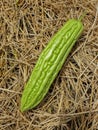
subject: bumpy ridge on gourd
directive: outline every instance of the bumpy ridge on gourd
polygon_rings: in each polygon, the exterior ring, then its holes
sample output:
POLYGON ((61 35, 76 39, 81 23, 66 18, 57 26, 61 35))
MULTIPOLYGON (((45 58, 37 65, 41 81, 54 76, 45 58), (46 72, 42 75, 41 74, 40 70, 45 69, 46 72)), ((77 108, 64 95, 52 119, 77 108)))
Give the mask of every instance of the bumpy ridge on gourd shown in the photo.
POLYGON ((40 56, 36 64, 28 82, 24 89, 21 101, 21 111, 29 110, 29 109, 33 108, 40 103, 40 102, 44 97, 49 89, 53 81, 56 77, 62 66, 64 62, 71 50, 74 44, 80 35, 83 29, 83 26, 81 22, 77 20, 71 19, 73 20, 69 20, 61 29, 51 40, 47 46, 43 51, 40 56))

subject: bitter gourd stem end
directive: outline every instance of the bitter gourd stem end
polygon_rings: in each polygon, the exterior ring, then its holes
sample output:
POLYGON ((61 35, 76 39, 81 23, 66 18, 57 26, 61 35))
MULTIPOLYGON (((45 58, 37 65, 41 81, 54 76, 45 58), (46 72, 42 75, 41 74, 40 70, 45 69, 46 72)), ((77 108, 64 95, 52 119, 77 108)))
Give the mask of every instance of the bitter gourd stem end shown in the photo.
POLYGON ((86 16, 87 13, 86 9, 79 18, 79 22, 80 21, 86 16))

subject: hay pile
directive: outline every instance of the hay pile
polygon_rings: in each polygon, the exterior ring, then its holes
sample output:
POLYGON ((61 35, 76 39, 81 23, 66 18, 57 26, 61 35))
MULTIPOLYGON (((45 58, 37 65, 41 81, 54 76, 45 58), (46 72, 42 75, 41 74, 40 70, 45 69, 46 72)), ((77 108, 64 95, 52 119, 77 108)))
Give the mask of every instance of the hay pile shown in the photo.
POLYGON ((98 130, 98 19, 97 15, 98 11, 96 8, 96 1, 92 0, 42 0, 21 0, 16 4, 16 0, 1 0, 0 3, 0 45, 0 64, 1 68, 0 75, 1 76, 0 81, 0 130, 98 130), (78 18, 82 14, 85 9, 87 12, 87 14, 83 20, 84 27, 84 31, 82 35, 74 47, 68 58, 50 89, 47 95, 41 103, 40 105, 33 109, 24 113, 20 113, 20 102, 21 96, 23 89, 40 54, 51 38, 66 21, 71 18, 78 18))

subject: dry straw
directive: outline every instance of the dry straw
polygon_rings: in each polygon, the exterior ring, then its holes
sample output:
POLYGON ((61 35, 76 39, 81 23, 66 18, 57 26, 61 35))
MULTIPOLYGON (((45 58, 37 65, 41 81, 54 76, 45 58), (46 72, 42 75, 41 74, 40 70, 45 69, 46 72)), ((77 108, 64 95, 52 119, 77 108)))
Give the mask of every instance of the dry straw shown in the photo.
POLYGON ((92 0, 42 0, 18 0, 16 3, 16 0, 1 0, 0 3, 0 68, 1 66, 0 75, 0 130, 97 130, 98 128, 98 8, 96 8, 96 1, 92 0), (20 107, 20 102, 21 94, 26 83, 33 69, 40 54, 51 38, 66 21, 71 18, 79 18, 85 9, 87 13, 85 17, 82 21, 84 25, 84 31, 82 35, 76 44, 67 60, 50 89, 47 95, 40 105, 30 111, 26 112, 22 114, 19 109, 20 107))

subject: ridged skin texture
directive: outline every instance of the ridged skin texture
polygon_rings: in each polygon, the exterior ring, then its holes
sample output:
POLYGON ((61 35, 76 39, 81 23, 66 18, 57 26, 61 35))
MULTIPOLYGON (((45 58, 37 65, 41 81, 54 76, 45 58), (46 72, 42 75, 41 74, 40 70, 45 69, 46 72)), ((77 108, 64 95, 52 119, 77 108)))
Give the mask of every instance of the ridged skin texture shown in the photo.
POLYGON ((72 19, 65 23, 65 24, 51 40, 46 47, 42 52, 36 64, 28 81, 25 87, 22 95, 21 104, 21 111, 25 111, 33 108, 39 104, 47 93, 52 83, 56 77, 66 59, 72 48, 77 40, 81 34, 83 30, 83 26, 81 22, 78 20, 72 19))

